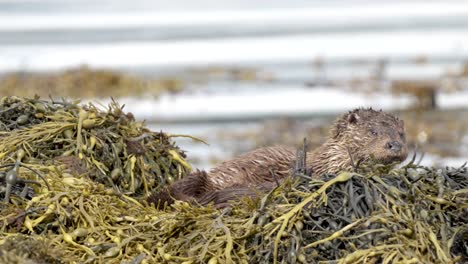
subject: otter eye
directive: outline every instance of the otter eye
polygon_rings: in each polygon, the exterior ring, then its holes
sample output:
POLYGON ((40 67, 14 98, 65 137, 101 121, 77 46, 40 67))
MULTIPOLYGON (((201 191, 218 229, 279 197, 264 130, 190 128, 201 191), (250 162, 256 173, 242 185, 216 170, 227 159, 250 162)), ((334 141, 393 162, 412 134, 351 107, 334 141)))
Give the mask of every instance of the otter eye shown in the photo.
POLYGON ((376 136, 378 135, 378 132, 376 130, 372 129, 371 128, 370 133, 371 135, 376 136))
POLYGON ((402 132, 400 132, 399 135, 401 139, 405 139, 405 134, 402 132))

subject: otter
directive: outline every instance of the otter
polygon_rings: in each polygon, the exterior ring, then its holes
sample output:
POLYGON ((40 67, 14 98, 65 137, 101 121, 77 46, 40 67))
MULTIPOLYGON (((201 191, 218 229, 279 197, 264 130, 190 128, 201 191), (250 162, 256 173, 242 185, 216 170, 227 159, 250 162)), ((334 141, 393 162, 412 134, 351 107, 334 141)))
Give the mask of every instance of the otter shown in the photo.
MULTIPOLYGON (((316 178, 326 173, 334 174, 347 170, 352 170, 355 164, 375 163, 388 164, 405 161, 407 154, 407 148, 403 121, 391 114, 378 110, 359 108, 344 114, 336 120, 330 130, 329 136, 323 145, 312 151, 307 153, 305 166, 316 178)), ((222 197, 224 193, 251 193, 253 189, 267 189, 273 187, 272 183, 279 181, 290 175, 296 158, 295 148, 286 146, 274 146, 257 149, 224 162, 215 167, 208 172, 202 171, 196 171, 159 192, 152 195, 148 198, 148 202, 161 206, 165 203, 170 204, 175 200, 196 201, 202 204, 206 204, 211 201, 222 203, 226 202, 222 197)))

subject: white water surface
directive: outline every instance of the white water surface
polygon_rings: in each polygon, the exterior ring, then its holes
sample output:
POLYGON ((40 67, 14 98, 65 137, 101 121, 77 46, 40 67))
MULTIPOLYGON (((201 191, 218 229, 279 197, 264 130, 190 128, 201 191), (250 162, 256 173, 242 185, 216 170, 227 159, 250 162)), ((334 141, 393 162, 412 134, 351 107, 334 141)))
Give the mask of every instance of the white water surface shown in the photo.
POLYGON ((409 24, 413 21, 447 18, 462 18, 468 16, 468 4, 461 1, 455 1, 433 2, 427 1, 423 4, 417 1, 403 2, 371 2, 347 1, 340 4, 316 4, 312 7, 306 3, 300 8, 295 7, 269 8, 258 1, 255 8, 230 9, 220 7, 213 9, 187 11, 182 7, 176 12, 172 10, 158 10, 158 6, 150 6, 148 10, 143 7, 137 11, 91 12, 76 12, 72 9, 55 12, 51 15, 28 11, 23 13, 0 12, 0 31, 22 31, 58 29, 69 29, 118 28, 141 26, 162 26, 166 27, 177 26, 192 27, 198 25, 220 24, 228 26, 259 25, 311 24, 320 26, 356 24, 378 24, 386 21, 395 24, 405 22, 409 24))
MULTIPOLYGON (((395 96, 391 94, 383 94, 349 93, 345 91, 328 87, 309 89, 301 87, 283 87, 285 88, 267 92, 261 89, 253 89, 248 91, 233 93, 226 91, 222 93, 207 93, 203 92, 174 95, 164 95, 159 98, 123 98, 118 101, 126 105, 126 109, 134 114, 138 119, 157 120, 161 122, 168 121, 174 122, 178 120, 189 121, 216 119, 233 120, 239 120, 260 117, 276 117, 301 115, 307 113, 325 113, 338 114, 359 107, 370 107, 387 110, 398 110, 412 105, 414 102, 410 96, 395 96)), ((468 108, 468 91, 463 92, 445 93, 440 95, 438 102, 442 108, 468 108)))
POLYGON ((286 63, 297 61, 305 62, 320 58, 326 60, 383 59, 422 57, 443 59, 453 62, 464 62, 468 57, 468 1, 328 1, 324 3, 320 1, 222 1, 202 0, 194 2, 188 1, 91 1, 87 0, 65 1, 50 0, 38 1, 29 0, 17 1, 2 0, 0 4, 0 72, 23 70, 59 70, 84 64, 94 67, 117 68, 147 67, 151 69, 173 67, 183 68, 211 65, 233 65, 240 66, 253 63, 286 63))
POLYGON ((429 34, 423 31, 410 31, 391 34, 386 33, 336 34, 313 36, 301 35, 285 37, 244 38, 211 40, 195 40, 165 43, 135 43, 86 45, 55 45, 33 46, 28 45, 0 46, 0 71, 25 70, 55 70, 85 64, 95 67, 104 67, 109 68, 163 65, 184 67, 195 66, 240 64, 251 62, 270 62, 298 60, 303 61, 308 59, 311 61, 316 58, 331 59, 362 59, 366 60, 383 58, 428 56, 433 57, 455 56, 461 58, 468 58, 468 28, 464 30, 446 30, 429 34))

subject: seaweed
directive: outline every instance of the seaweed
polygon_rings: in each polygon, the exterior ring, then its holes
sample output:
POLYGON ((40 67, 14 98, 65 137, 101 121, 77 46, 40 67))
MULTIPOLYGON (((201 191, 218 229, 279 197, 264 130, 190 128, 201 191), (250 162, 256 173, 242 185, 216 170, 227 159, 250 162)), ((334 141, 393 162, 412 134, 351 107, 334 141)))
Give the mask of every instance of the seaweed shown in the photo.
MULTIPOLYGON (((116 192, 128 194, 132 196, 147 195, 164 185, 182 177, 190 170, 190 166, 184 161, 185 155, 170 139, 170 135, 160 132, 153 132, 144 127, 144 123, 136 122, 132 114, 123 112, 123 108, 113 100, 106 111, 101 110, 92 104, 81 106, 76 102, 71 103, 64 101, 58 102, 41 100, 37 98, 29 99, 14 97, 4 97, 0 103, 0 126, 0 161, 3 165, 14 162, 19 162, 19 169, 21 175, 26 165, 45 174, 62 171, 64 176, 79 177, 88 177, 95 181, 114 188, 116 192), (21 153, 21 160, 17 159, 18 153, 21 153), (17 121, 22 118, 21 122, 17 121)), ((31 180, 35 180, 40 177, 42 173, 34 173, 31 180)))
POLYGON ((253 197, 230 201, 228 207, 219 210, 213 203, 206 206, 179 201, 161 211, 146 203, 145 198, 152 192, 187 174, 190 165, 184 161, 185 154, 170 140, 173 135, 160 132, 151 132, 114 102, 105 111, 90 105, 10 97, 2 99, 0 109, 9 110, 0 113, 0 122, 5 131, 0 132, 0 168, 6 176, 0 178, 0 187, 7 188, 6 174, 14 174, 16 181, 10 183, 9 197, 0 201, 0 263, 292 263, 463 263, 468 261, 468 168, 464 165, 458 168, 435 168, 416 165, 413 161, 399 168, 377 164, 365 166, 356 163, 354 171, 311 177, 300 160, 306 158, 298 150, 298 160, 290 177, 253 197), (5 115, 15 118, 22 115, 28 115, 27 122, 15 123, 5 115), (36 117, 37 109, 32 105, 43 104, 42 117, 36 117))

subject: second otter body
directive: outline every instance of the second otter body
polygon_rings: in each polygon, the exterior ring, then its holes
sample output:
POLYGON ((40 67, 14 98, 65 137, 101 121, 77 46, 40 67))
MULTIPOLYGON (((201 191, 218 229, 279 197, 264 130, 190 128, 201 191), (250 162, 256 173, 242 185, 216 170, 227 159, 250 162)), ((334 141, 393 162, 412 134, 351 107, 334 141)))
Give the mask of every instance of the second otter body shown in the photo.
MULTIPOLYGON (((316 176, 326 173, 337 173, 343 170, 350 170, 355 163, 375 162, 386 164, 404 160, 407 155, 404 127, 403 122, 391 114, 371 109, 356 109, 345 114, 336 120, 325 143, 317 149, 307 154, 305 166, 316 176)), ((294 148, 285 146, 276 146, 258 149, 241 155, 231 160, 223 162, 208 172, 197 171, 170 186, 166 189, 150 197, 148 201, 155 204, 170 203, 175 199, 180 200, 196 200, 208 201, 205 197, 211 193, 228 188, 239 188, 259 186, 280 180, 290 175, 292 169, 295 162, 296 152, 294 148)))

